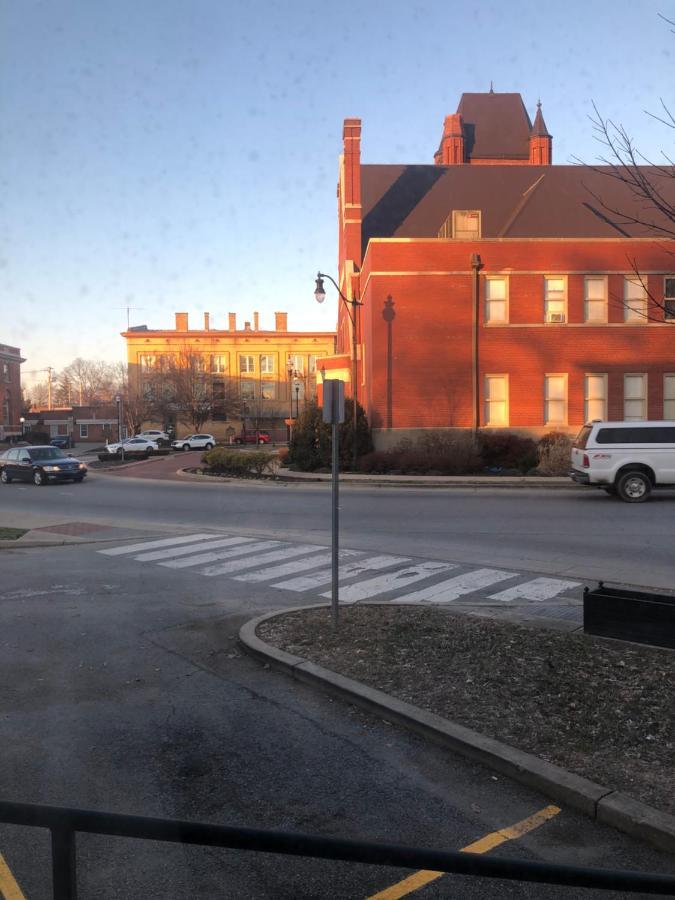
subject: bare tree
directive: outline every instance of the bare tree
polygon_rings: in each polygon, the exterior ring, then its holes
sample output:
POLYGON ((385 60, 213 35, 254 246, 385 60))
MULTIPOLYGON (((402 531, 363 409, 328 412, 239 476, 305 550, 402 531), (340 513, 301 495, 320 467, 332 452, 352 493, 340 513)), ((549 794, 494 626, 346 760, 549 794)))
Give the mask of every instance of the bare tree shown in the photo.
POLYGON ((153 404, 155 415, 165 420, 175 416, 178 421, 199 432, 206 422, 216 416, 221 420, 239 412, 240 404, 238 394, 233 385, 231 379, 208 372, 206 368, 206 357, 185 347, 178 354, 161 360, 147 381, 150 386, 152 396, 147 399, 153 404))
MULTIPOLYGON (((594 114, 591 118, 596 137, 605 149, 599 159, 601 165, 587 167, 592 171, 620 184, 623 189, 620 194, 587 188, 599 205, 611 216, 614 223, 640 237, 649 236, 663 240, 663 250, 675 259, 675 253, 670 242, 675 238, 675 165, 672 152, 661 151, 662 160, 656 163, 643 154, 625 127, 603 117, 597 106, 593 104, 594 114)), ((641 286, 648 301, 646 311, 638 313, 646 319, 675 324, 675 279, 667 279, 665 295, 656 295, 649 289, 648 282, 641 272, 639 260, 634 256, 627 256, 628 265, 641 286), (654 315, 653 310, 659 310, 659 315, 654 315)), ((644 112, 653 120, 675 133, 675 116, 661 97, 659 113, 644 112)), ((630 306, 623 297, 614 299, 625 308, 630 306)), ((660 16, 670 25, 675 26, 675 22, 660 16)))

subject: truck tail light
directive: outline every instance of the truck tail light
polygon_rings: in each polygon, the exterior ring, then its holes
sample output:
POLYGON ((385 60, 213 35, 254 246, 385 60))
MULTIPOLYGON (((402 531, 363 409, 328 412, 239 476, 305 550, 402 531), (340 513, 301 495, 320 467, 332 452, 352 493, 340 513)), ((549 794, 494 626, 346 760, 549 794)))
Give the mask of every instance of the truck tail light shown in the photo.
POLYGON ((590 467, 590 463, 588 454, 585 453, 583 456, 583 467, 587 467, 586 468, 590 467))

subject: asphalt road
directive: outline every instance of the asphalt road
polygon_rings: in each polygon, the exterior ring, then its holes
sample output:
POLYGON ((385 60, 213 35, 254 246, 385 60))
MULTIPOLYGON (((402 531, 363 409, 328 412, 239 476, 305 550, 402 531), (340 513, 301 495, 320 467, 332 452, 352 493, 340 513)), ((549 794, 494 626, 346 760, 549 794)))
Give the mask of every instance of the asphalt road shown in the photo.
MULTIPOLYGON (((200 577, 190 570, 140 563, 127 554, 108 556, 98 551, 121 543, 3 551, 0 602, 0 796, 7 799, 288 830, 457 850, 548 808, 551 801, 355 709, 302 686, 243 656, 235 641, 240 624, 261 612, 300 601, 252 582, 200 577)), ((537 562, 540 571, 557 572, 561 557, 546 561, 545 550, 557 542, 544 526, 555 518, 561 555, 573 552, 563 541, 582 505, 603 532, 611 530, 628 546, 631 530, 629 512, 663 519, 659 535, 666 535, 667 501, 636 508, 611 504, 604 497, 518 492, 497 495, 350 489, 343 492, 344 545, 437 559, 455 559, 465 546, 483 562, 508 559, 508 545, 522 544, 520 558, 537 562), (535 525, 526 530, 527 511, 538 510, 535 525)), ((88 484, 43 488, 13 484, 0 488, 0 524, 108 522, 138 529, 138 540, 196 528, 303 542, 328 543, 329 509, 325 488, 186 484, 140 481, 94 475, 88 484)), ((411 873, 406 871, 224 851, 170 847, 120 839, 81 837, 78 846, 80 898, 168 898, 233 896, 247 898, 345 898, 373 896, 411 873)), ((564 808, 539 827, 496 848, 495 856, 671 872, 673 860, 564 808)), ((0 826, 0 850, 26 898, 50 897, 48 838, 0 826)), ((446 877, 431 883, 417 895, 427 897, 586 898, 597 893, 446 877)), ((659 537, 652 562, 665 555, 665 538, 659 537)))

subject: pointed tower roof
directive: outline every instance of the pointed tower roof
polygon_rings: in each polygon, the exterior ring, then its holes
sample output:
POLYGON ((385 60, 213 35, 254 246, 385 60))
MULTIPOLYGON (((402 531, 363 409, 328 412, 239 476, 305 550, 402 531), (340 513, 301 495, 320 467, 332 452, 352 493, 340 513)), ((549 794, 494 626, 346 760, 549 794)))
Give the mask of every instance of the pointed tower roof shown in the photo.
POLYGON ((551 136, 547 129, 541 110, 541 103, 540 99, 537 103, 537 110, 534 122, 530 132, 530 136, 535 137, 551 137, 551 136))

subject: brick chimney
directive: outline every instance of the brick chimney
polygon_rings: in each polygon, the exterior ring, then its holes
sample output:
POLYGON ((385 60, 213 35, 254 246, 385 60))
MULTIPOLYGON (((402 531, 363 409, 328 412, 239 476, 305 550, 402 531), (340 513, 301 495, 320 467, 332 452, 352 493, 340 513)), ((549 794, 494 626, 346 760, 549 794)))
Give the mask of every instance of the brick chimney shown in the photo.
POLYGON ((248 332, 251 331, 251 325, 250 321, 245 321, 244 324, 244 330, 248 332))
POLYGON ((188 331, 188 312, 175 312, 175 331, 188 331))
POLYGON ((254 312, 253 316, 254 320, 254 331, 257 332, 259 331, 259 314, 258 312, 254 312))
POLYGON ((280 332, 287 332, 287 312, 275 312, 275 331, 280 332))
POLYGON ((443 135, 438 151, 434 154, 434 160, 437 165, 450 165, 463 164, 465 161, 464 135, 463 130, 463 122, 461 114, 453 114, 445 117, 443 135))
POLYGON ((209 332, 210 328, 210 316, 209 312, 204 312, 204 330, 209 332))
POLYGON ((236 313, 228 313, 228 328, 230 332, 236 332, 236 313))

